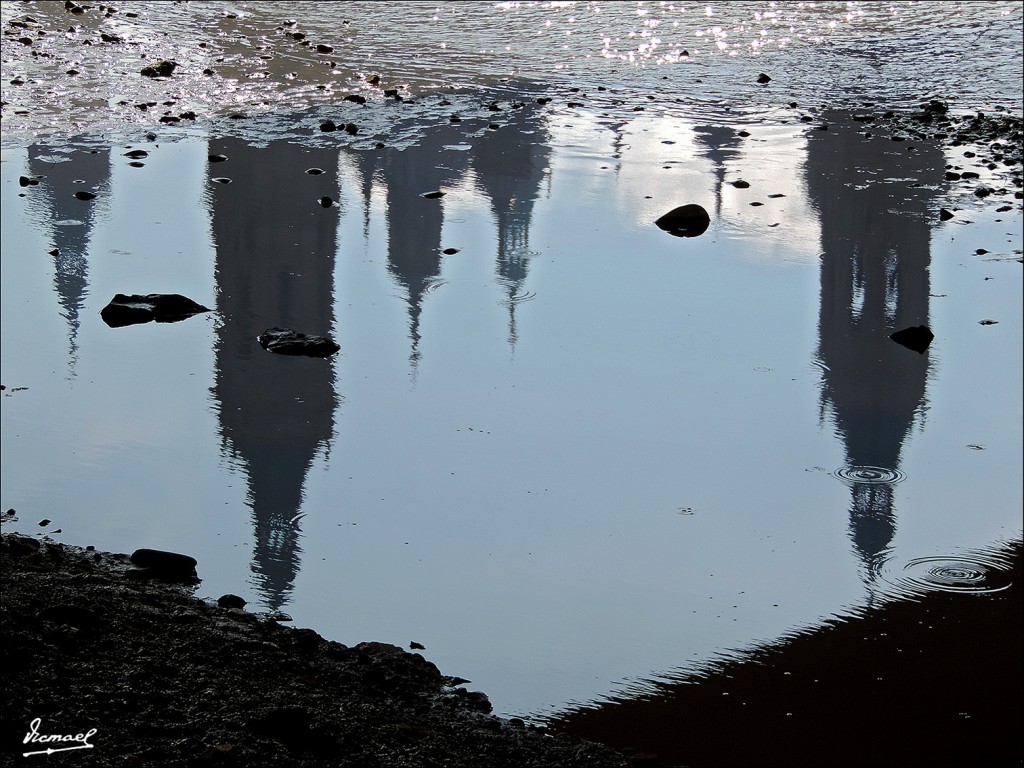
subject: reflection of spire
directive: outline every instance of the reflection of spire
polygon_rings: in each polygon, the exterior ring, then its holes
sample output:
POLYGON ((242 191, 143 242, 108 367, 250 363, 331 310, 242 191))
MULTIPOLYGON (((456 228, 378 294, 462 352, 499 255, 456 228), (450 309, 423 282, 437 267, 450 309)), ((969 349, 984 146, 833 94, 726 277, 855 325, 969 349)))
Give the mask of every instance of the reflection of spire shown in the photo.
POLYGON ((704 156, 713 163, 716 180, 715 191, 715 218, 720 220, 722 203, 722 189, 725 183, 726 170, 728 163, 739 155, 739 148, 742 144, 742 138, 738 136, 737 130, 728 126, 695 126, 694 131, 695 142, 702 144, 707 148, 703 152, 704 156))
POLYGON ((285 142, 273 142, 259 150, 239 140, 221 140, 209 150, 229 157, 210 174, 228 176, 233 184, 210 184, 212 229, 216 250, 217 308, 221 316, 216 345, 216 378, 213 394, 218 404, 223 444, 244 466, 248 475, 248 494, 256 535, 253 572, 269 608, 276 610, 286 603, 299 567, 299 523, 305 477, 317 453, 328 448, 333 432, 333 417, 337 403, 330 361, 280 356, 263 351, 255 337, 269 327, 280 326, 315 335, 331 332, 337 212, 317 204, 322 195, 338 199, 337 151, 308 149, 285 142), (303 173, 313 162, 328 172, 318 177, 303 173))
POLYGON ((821 390, 822 411, 830 414, 846 448, 846 477, 852 488, 851 539, 868 572, 888 546, 895 530, 892 483, 897 477, 902 446, 925 402, 928 356, 914 353, 887 338, 895 330, 928 322, 930 205, 934 193, 926 186, 912 187, 904 179, 926 178, 945 162, 939 147, 925 143, 915 145, 910 153, 882 138, 862 138, 847 115, 828 114, 829 133, 810 132, 806 168, 809 196, 821 215, 822 256, 818 359, 825 371, 821 390), (873 468, 861 481, 857 467, 873 468))
POLYGON ((497 269, 499 281, 506 290, 509 313, 509 342, 513 349, 517 338, 514 308, 524 295, 523 288, 528 271, 529 235, 533 203, 537 197, 549 164, 550 150, 542 118, 535 103, 526 103, 512 115, 507 125, 493 131, 489 131, 473 145, 472 160, 478 186, 489 198, 496 221, 498 246, 497 269))
POLYGON ((423 199, 422 193, 453 186, 466 168, 465 152, 443 150, 444 146, 458 143, 462 138, 460 129, 447 124, 436 131, 431 132, 414 146, 400 151, 388 151, 383 158, 382 180, 386 187, 388 234, 388 269, 406 290, 409 318, 409 333, 411 342, 410 361, 414 373, 419 358, 420 318, 425 294, 436 282, 440 271, 443 218, 443 199, 423 199), (445 165, 438 164, 443 156, 445 165))
POLYGON ((68 324, 70 364, 73 372, 77 356, 77 335, 81 322, 80 315, 88 290, 88 244, 99 200, 83 201, 74 198, 75 191, 109 190, 110 185, 110 149, 95 150, 83 149, 58 156, 65 161, 55 162, 52 148, 32 144, 28 150, 28 176, 42 178, 40 185, 26 188, 31 206, 38 208, 37 219, 51 225, 51 250, 55 250, 54 261, 55 272, 54 285, 63 316, 68 324))

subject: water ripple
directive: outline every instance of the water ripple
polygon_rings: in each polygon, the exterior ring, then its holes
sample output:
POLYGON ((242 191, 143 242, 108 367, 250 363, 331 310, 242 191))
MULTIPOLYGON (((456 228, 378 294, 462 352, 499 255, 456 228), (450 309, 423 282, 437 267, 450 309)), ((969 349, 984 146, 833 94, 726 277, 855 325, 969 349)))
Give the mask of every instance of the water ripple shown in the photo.
POLYGON ((969 553, 949 556, 942 555, 916 558, 901 563, 893 559, 881 562, 876 569, 877 578, 896 589, 900 596, 913 597, 935 592, 962 594, 985 594, 1003 591, 1012 585, 1012 570, 1010 564, 992 553, 969 553))
POLYGON ((905 480, 906 474, 897 469, 869 466, 855 466, 845 466, 834 470, 831 474, 835 477, 847 483, 854 484, 895 484, 905 480))

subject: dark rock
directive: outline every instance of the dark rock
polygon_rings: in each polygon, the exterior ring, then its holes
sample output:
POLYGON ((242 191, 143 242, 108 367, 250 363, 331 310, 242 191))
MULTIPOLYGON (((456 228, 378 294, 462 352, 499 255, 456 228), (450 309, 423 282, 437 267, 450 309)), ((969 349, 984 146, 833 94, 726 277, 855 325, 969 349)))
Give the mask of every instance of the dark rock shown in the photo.
POLYGON ((710 225, 710 216, 704 208, 695 204, 689 204, 674 209, 656 220, 655 224, 661 229, 675 236, 682 237, 695 237, 704 233, 710 225))
POLYGON ((427 199, 435 199, 443 197, 445 193, 439 190, 437 191, 432 191, 421 193, 420 196, 427 199))
POLYGON ((329 208, 333 206, 333 200, 328 196, 323 196, 318 201, 321 206, 325 208, 329 208))
POLYGON ((347 123, 344 127, 345 132, 351 135, 357 135, 359 128, 353 123, 347 123))
POLYGON ((979 197, 986 197, 991 195, 994 191, 993 189, 985 186, 980 186, 975 189, 974 194, 979 197))
POLYGON ((148 77, 170 77, 177 66, 176 62, 168 60, 164 60, 155 64, 144 67, 141 71, 142 75, 148 77))
POLYGON ((740 179, 733 182, 732 181, 732 185, 737 188, 742 189, 749 188, 750 184, 744 180, 740 179))
POLYGON ((40 527, 44 527, 50 524, 52 520, 44 518, 39 521, 38 524, 40 527))
POLYGON ((331 53, 335 50, 332 46, 325 44, 318 44, 316 47, 316 51, 320 53, 331 53))
POLYGON ((95 199, 96 195, 93 193, 86 191, 79 191, 74 193, 74 197, 80 200, 87 201, 95 199))
POLYGON ((219 154, 210 154, 208 157, 208 161, 211 163, 215 163, 224 162, 228 159, 227 156, 219 154))
POLYGON ((101 317, 108 326, 117 327, 150 322, 178 322, 196 314, 211 311, 207 308, 179 294, 165 294, 131 295, 117 294, 101 312, 101 317))
POLYGON ((131 563, 140 568, 148 570, 152 575, 167 576, 195 576, 197 561, 192 557, 182 554, 166 551, 143 548, 134 551, 130 558, 131 563))
POLYGON ((350 94, 345 96, 343 100, 346 101, 358 104, 366 104, 366 98, 361 95, 355 94, 350 94))
POLYGON ((446 255, 453 255, 459 253, 460 249, 452 247, 443 250, 442 253, 446 255))
POLYGON ((960 180, 962 174, 954 172, 948 171, 945 174, 945 179, 949 181, 960 180))
POLYGON ((258 341, 265 350, 279 354, 301 356, 319 357, 323 358, 331 356, 341 349, 331 338, 324 336, 312 336, 281 328, 272 328, 267 330, 258 337, 258 341))
POLYGON ((979 324, 984 325, 993 325, 998 323, 999 322, 994 320, 988 319, 983 320, 979 321, 979 324))
POLYGON ((921 325, 903 329, 895 332, 889 336, 889 338, 907 348, 922 354, 926 351, 934 338, 933 334, 927 326, 921 325))
POLYGON ((943 208, 944 209, 940 209, 940 220, 945 221, 954 218, 954 213, 948 210, 943 208))
POLYGON ((398 89, 384 89, 382 92, 385 97, 389 98, 393 98, 397 99, 399 97, 399 93, 398 89))
POLYGON ((415 650, 424 650, 425 646, 415 641, 411 641, 409 645, 410 649, 415 650))
POLYGON ((225 608, 240 609, 244 608, 247 603, 243 598, 233 594, 226 594, 217 599, 218 606, 225 608))
POLYGON ((765 84, 771 81, 773 79, 766 74, 762 73, 757 77, 757 82, 760 84, 765 84))
POLYGON ((338 127, 336 123, 331 120, 327 120, 319 125, 321 132, 331 132, 336 131, 338 127))
POLYGON ((134 159, 140 159, 148 157, 149 152, 142 150, 138 149, 127 152, 122 156, 128 157, 134 159))

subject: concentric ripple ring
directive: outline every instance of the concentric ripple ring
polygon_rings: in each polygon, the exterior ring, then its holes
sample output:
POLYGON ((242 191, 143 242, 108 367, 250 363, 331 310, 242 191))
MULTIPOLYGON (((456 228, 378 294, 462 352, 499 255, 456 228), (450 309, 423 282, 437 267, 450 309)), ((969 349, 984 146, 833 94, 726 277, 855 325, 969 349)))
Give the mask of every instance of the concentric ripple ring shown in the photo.
POLYGON ((831 474, 839 479, 851 484, 896 484, 905 479, 906 474, 897 469, 860 465, 856 466, 845 466, 835 470, 831 474))
POLYGON ((985 594, 1003 591, 1012 585, 1012 572, 1010 564, 990 555, 972 553, 963 555, 922 557, 909 560, 901 564, 891 560, 880 563, 875 571, 879 579, 893 586, 901 596, 917 596, 937 592, 960 594, 985 594))

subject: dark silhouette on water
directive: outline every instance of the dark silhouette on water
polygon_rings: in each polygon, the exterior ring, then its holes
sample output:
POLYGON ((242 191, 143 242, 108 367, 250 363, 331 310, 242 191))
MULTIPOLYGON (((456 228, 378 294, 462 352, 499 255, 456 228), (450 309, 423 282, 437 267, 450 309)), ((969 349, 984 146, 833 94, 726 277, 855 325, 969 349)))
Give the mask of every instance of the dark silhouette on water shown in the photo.
POLYGON ((36 220, 48 229, 54 264, 54 286, 62 315, 68 322, 69 366, 73 376, 78 354, 78 334, 82 321, 81 316, 88 290, 89 245, 98 207, 107 204, 101 200, 82 201, 73 197, 77 191, 110 191, 111 151, 109 147, 93 149, 81 144, 82 137, 74 137, 66 143, 77 148, 70 152, 55 152, 52 147, 36 144, 27 147, 27 176, 41 178, 40 184, 26 188, 30 209, 34 211, 36 220))
POLYGON ((230 159, 208 170, 210 177, 228 175, 233 184, 210 184, 210 211, 216 255, 217 310, 221 319, 215 335, 216 371, 212 394, 217 404, 223 451, 240 465, 248 479, 248 498, 256 534, 253 567, 256 585, 271 610, 279 609, 286 603, 300 566, 300 513, 306 476, 316 456, 329 451, 338 401, 331 361, 275 355, 262 349, 257 337, 269 327, 280 326, 318 335, 332 332, 337 212, 318 206, 317 199, 325 194, 338 199, 337 150, 311 149, 281 141, 259 149, 233 138, 210 142, 210 153, 224 154, 230 159), (315 177, 303 171, 313 165, 329 172, 315 177))
POLYGON ((824 371, 821 387, 821 416, 831 419, 845 449, 847 471, 842 474, 851 487, 850 529, 852 542, 865 568, 865 579, 869 582, 896 529, 893 501, 902 448, 915 424, 921 425, 926 407, 926 386, 930 362, 929 354, 916 354, 889 339, 899 329, 928 323, 931 225, 935 203, 934 186, 909 182, 937 177, 945 163, 942 148, 933 142, 895 143, 882 135, 863 137, 863 126, 842 112, 826 112, 822 117, 829 125, 828 132, 809 130, 805 171, 810 200, 821 221, 821 251, 818 361, 824 371))

